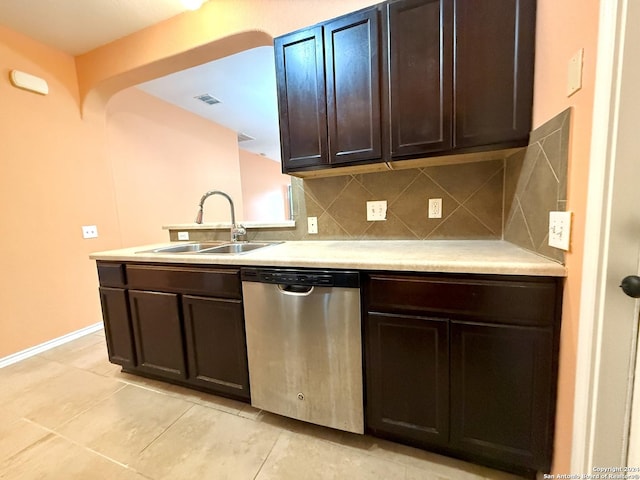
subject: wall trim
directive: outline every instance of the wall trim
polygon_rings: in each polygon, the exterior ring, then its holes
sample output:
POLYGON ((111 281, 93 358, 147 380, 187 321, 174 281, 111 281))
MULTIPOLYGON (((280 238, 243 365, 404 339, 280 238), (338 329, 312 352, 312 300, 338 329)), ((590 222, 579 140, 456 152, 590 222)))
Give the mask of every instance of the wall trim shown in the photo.
MULTIPOLYGON (((612 241, 611 236, 615 173, 618 154, 618 137, 625 42, 625 29, 628 25, 627 10, 628 0, 601 0, 600 9, 591 152, 589 163, 589 176, 583 268, 583 279, 580 300, 580 321, 579 325, 571 467, 571 473, 592 473, 593 466, 621 466, 626 464, 627 432, 622 432, 628 425, 617 425, 629 421, 628 397, 611 402, 611 394, 626 397, 631 387, 629 380, 626 392, 611 392, 611 385, 602 386, 607 377, 606 367, 611 367, 611 359, 606 354, 611 348, 610 339, 604 337, 611 322, 606 322, 606 309, 611 308, 607 300, 608 286, 613 284, 608 275, 614 266, 609 255, 612 241), (624 409, 622 423, 619 416, 624 409)), ((609 288, 617 289, 617 284, 609 288)))
POLYGON ((3 358, 0 358, 0 369, 21 361, 61 345, 72 341, 84 336, 98 331, 103 328, 103 322, 98 322, 70 333, 35 346, 15 353, 3 358))

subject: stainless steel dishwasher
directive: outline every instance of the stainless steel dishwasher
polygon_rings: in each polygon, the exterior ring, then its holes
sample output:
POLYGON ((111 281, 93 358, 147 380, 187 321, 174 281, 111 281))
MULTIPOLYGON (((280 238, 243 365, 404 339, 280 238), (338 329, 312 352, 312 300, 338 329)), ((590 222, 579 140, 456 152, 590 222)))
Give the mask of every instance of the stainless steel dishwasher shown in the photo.
POLYGON ((289 417, 350 432, 364 433, 361 330, 359 274, 353 271, 303 270, 263 268, 242 268, 242 278, 251 396, 251 402, 254 407, 289 417))

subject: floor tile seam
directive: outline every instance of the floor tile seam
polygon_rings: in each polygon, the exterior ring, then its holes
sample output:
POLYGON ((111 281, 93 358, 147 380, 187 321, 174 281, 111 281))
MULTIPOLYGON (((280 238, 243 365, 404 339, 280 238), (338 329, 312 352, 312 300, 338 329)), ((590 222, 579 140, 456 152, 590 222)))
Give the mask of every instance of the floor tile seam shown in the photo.
MULTIPOLYGON (((56 437, 64 440, 80 448, 106 460, 118 466, 142 475, 138 470, 128 465, 106 455, 78 441, 55 430, 29 419, 24 420, 50 433, 46 438, 52 438, 56 437)), ((143 475, 146 479, 150 477, 143 475)))
POLYGON ((138 451, 138 456, 144 452, 152 445, 161 437, 172 427, 190 411, 198 404, 193 404, 179 415, 157 435, 139 452, 138 451))
POLYGON ((284 433, 283 431, 280 431, 276 437, 267 454, 261 463, 254 476, 252 480, 257 480, 257 479, 261 472, 264 466, 275 448, 276 445, 284 433))
MULTIPOLYGON (((87 406, 79 412, 68 419, 57 425, 55 428, 59 428, 63 427, 90 410, 106 401, 114 395, 122 390, 127 386, 123 385, 121 387, 96 401, 92 401, 88 402, 87 406)), ((51 430, 58 433, 55 429, 51 430)))
POLYGON ((55 432, 53 432, 48 428, 34 422, 27 418, 23 418, 19 419, 24 421, 33 425, 45 431, 47 433, 41 437, 30 443, 18 451, 7 457, 3 459, 0 459, 0 465, 10 463, 14 459, 19 456, 40 444, 41 444, 57 436, 55 432))

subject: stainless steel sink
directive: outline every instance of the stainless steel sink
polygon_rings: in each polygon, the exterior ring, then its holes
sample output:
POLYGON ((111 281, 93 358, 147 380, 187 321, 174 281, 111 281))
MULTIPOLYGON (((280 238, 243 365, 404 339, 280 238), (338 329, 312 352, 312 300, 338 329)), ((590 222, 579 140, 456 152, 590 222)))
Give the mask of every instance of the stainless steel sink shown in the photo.
POLYGON ((215 247, 201 250, 196 253, 201 254, 239 254, 248 252, 269 246, 278 244, 283 242, 239 242, 237 243, 229 243, 215 247))
POLYGON ((235 243, 223 242, 201 242, 199 243, 184 243, 137 252, 138 253, 176 254, 184 253, 205 254, 239 254, 249 252, 261 248, 281 243, 283 242, 239 242, 235 243))
POLYGON ((193 253, 198 252, 202 250, 222 245, 223 245, 227 242, 204 242, 200 243, 186 243, 170 246, 165 247, 161 247, 154 249, 138 252, 139 253, 193 253))

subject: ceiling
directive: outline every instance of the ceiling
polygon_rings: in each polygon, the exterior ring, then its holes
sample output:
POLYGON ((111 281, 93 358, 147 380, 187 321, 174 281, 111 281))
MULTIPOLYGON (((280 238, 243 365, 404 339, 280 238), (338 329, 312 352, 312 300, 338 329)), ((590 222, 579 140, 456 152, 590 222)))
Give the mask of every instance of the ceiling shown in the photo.
MULTIPOLYGON (((140 85, 141 89, 157 97, 254 139, 240 143, 240 147, 279 162, 280 154, 273 47, 262 47, 180 72, 140 85), (206 92, 222 102, 211 107, 193 98, 206 92)), ((0 0, 0 24, 74 56, 81 54, 177 15, 187 10, 179 0, 0 0)))

